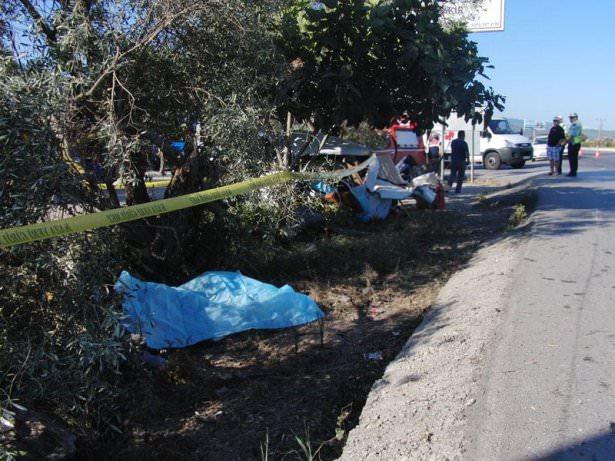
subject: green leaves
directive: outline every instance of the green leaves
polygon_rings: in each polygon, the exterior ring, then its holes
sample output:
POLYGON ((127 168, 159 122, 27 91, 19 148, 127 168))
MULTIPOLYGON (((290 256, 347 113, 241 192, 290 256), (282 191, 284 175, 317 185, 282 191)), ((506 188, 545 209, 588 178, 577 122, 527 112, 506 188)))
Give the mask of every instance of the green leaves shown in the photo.
POLYGON ((282 30, 278 44, 288 60, 300 55, 305 65, 283 84, 288 87, 285 92, 289 97, 282 105, 280 112, 291 111, 298 119, 315 121, 318 129, 333 130, 344 124, 355 125, 363 121, 379 126, 385 125, 389 119, 404 110, 409 110, 422 127, 429 128, 432 123, 455 110, 462 114, 472 114, 474 107, 503 102, 502 98, 478 84, 477 77, 484 75, 489 60, 478 56, 476 44, 468 40, 466 32, 460 27, 442 28, 438 22, 439 10, 437 2, 414 0, 402 0, 382 1, 372 0, 359 2, 324 2, 324 8, 315 9, 300 2, 284 16, 284 24, 296 26, 282 30), (292 30, 293 34, 286 34, 285 30, 292 30))

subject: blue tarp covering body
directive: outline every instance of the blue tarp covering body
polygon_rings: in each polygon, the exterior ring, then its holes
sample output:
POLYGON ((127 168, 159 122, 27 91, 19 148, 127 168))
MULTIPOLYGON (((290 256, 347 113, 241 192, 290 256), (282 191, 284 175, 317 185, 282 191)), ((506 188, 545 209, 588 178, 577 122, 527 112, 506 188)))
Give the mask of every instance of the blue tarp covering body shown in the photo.
POLYGON ((178 287, 171 287, 163 284, 141 281, 123 270, 115 286, 116 291, 123 296, 124 325, 130 333, 142 333, 148 346, 156 349, 185 347, 207 339, 217 339, 235 333, 252 329, 277 329, 307 324, 325 316, 311 298, 295 291, 288 285, 278 288, 233 272, 208 272, 178 287))

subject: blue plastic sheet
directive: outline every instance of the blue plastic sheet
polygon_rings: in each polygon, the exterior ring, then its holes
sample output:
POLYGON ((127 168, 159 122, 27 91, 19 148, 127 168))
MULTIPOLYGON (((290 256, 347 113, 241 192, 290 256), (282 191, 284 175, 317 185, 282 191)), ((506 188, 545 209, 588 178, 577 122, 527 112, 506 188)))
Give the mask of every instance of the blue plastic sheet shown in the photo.
POLYGON ((337 188, 331 184, 327 183, 324 181, 319 181, 315 182, 311 182, 310 187, 314 190, 323 194, 327 194, 332 193, 337 191, 337 188))
POLYGON ((170 145, 175 151, 179 152, 183 152, 185 147, 185 141, 172 141, 171 140, 170 145))
POLYGON ((324 314, 313 300, 306 295, 296 292, 288 285, 279 288, 244 276, 237 272, 208 272, 178 287, 150 282, 144 282, 123 271, 114 288, 121 295, 125 317, 124 325, 129 332, 142 334, 148 346, 156 349, 185 347, 207 339, 218 339, 231 334, 252 329, 278 329, 302 325, 323 318, 324 314))

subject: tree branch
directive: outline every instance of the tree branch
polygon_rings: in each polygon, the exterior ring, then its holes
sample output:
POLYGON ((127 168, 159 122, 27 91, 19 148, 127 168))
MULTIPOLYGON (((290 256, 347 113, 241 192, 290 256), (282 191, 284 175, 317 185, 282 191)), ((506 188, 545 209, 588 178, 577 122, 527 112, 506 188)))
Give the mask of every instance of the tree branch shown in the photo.
MULTIPOLYGON (((163 30, 174 22, 178 18, 189 11, 194 10, 194 7, 187 7, 161 21, 148 33, 144 37, 131 47, 121 53, 117 53, 109 66, 104 70, 102 72, 91 87, 84 93, 80 94, 77 98, 79 100, 84 98, 91 97, 97 88, 107 76, 113 73, 118 67, 121 60, 133 52, 151 43, 163 30)), ((25 2, 29 0, 21 0, 25 2)))
POLYGON ((57 40, 56 30, 48 25, 32 3, 28 0, 20 0, 20 1, 32 18, 38 25, 46 36, 47 40, 50 44, 55 44, 57 40))

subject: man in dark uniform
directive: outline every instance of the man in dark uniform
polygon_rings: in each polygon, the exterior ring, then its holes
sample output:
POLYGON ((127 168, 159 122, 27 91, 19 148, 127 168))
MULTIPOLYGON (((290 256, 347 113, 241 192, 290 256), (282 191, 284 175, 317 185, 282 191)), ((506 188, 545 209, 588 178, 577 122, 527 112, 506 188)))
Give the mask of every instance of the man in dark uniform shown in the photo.
POLYGON ((451 144, 451 171, 448 183, 451 188, 454 181, 456 184, 456 193, 460 193, 461 191, 466 169, 466 164, 469 160, 469 148, 467 143, 465 140, 465 131, 459 130, 457 139, 453 140, 451 144))

